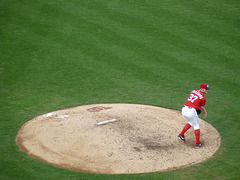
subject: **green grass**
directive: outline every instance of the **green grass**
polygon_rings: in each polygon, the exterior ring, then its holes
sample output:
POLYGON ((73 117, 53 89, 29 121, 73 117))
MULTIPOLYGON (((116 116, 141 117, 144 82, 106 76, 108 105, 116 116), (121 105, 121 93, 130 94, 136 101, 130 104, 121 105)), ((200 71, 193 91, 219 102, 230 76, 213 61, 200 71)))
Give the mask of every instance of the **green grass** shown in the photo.
POLYGON ((231 0, 207 1, 196 0, 192 1, 122 0, 97 0, 82 1, 70 0, 66 1, 28 0, 0 0, 0 124, 0 179, 94 179, 98 180, 113 179, 209 179, 238 179, 240 173, 239 114, 240 86, 239 76, 240 56, 240 2, 231 0), (207 106, 208 114, 207 121, 217 128, 222 137, 222 145, 219 151, 207 161, 190 167, 171 171, 131 175, 107 175, 76 172, 55 167, 28 157, 25 153, 21 152, 15 142, 15 138, 19 128, 26 122, 37 115, 62 108, 95 103, 113 103, 117 102, 147 104, 165 107, 180 110, 191 90, 197 89, 202 82, 209 83, 212 89, 207 96, 207 106))

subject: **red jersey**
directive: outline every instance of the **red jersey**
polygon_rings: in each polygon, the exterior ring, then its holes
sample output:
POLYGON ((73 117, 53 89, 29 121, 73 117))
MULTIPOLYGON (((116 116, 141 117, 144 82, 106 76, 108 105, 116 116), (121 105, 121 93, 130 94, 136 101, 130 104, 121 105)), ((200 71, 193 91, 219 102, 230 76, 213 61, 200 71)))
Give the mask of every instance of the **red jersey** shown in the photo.
POLYGON ((184 105, 186 106, 195 108, 196 110, 200 110, 200 107, 204 107, 206 102, 206 99, 203 93, 199 90, 193 90, 190 94, 185 104, 184 105))

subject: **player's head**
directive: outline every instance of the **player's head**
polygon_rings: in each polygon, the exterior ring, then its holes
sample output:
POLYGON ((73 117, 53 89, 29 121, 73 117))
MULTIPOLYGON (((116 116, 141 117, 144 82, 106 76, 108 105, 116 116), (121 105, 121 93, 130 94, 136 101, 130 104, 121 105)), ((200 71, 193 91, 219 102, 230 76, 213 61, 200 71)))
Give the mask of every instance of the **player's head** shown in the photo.
POLYGON ((203 82, 200 86, 200 89, 204 89, 209 90, 210 89, 208 84, 204 83, 203 82))
POLYGON ((202 93, 207 94, 208 90, 210 89, 208 84, 204 83, 203 82, 200 86, 200 91, 201 89, 202 93))

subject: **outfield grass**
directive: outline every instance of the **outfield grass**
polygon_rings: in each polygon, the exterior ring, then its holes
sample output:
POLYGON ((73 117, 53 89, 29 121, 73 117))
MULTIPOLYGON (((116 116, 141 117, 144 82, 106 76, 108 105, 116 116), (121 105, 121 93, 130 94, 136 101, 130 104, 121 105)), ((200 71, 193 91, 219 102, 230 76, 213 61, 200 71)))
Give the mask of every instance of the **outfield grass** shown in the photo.
POLYGON ((66 1, 56 0, 0 0, 0 7, 0 124, 0 179, 94 179, 98 180, 117 179, 239 179, 240 171, 239 114, 240 86, 239 76, 240 56, 240 3, 234 0, 204 1, 196 0, 192 1, 154 0, 115 0, 111 1, 105 0, 70 0, 66 1), (86 104, 123 102, 153 105, 180 110, 191 90, 197 89, 202 82, 208 83, 212 89, 207 96, 207 104, 208 116, 206 120, 214 126, 220 133, 222 137, 222 145, 219 151, 207 161, 190 167, 171 171, 131 175, 110 175, 94 174, 70 171, 52 166, 31 158, 19 150, 15 142, 15 137, 19 128, 27 121, 38 115, 62 108, 86 104))

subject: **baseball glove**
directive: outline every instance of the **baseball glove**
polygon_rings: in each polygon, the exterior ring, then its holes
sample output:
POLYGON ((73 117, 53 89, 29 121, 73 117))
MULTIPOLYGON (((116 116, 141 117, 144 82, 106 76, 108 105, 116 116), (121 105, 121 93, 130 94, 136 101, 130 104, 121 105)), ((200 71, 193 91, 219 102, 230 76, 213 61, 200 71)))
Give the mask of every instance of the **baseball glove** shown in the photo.
POLYGON ((198 115, 201 114, 201 110, 196 110, 198 115))

